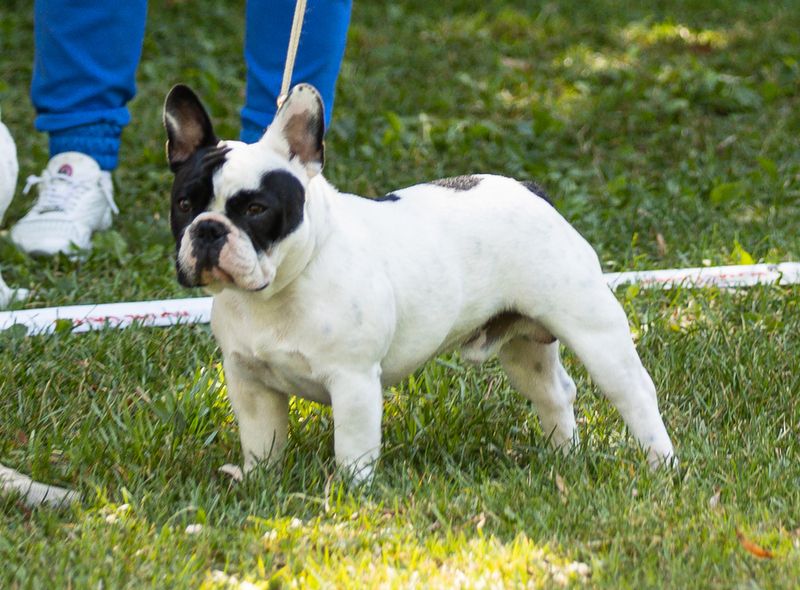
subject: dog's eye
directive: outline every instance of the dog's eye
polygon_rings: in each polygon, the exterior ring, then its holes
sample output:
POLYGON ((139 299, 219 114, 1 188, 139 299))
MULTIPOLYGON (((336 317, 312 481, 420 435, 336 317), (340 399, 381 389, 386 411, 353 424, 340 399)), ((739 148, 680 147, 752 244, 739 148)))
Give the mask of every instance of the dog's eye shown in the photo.
POLYGON ((191 201, 187 198, 183 198, 179 200, 178 199, 177 204, 178 210, 183 213, 188 213, 191 209, 191 201))
POLYGON ((246 210, 246 214, 249 216, 255 216, 265 212, 266 211, 266 207, 258 203, 251 203, 246 210))

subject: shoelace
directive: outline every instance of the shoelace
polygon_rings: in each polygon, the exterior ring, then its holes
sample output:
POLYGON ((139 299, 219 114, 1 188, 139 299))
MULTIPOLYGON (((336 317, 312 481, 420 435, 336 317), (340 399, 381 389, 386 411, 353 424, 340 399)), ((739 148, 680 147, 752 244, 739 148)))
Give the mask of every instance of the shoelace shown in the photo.
MULTIPOLYGON (((41 176, 32 175, 27 178, 22 194, 28 194, 32 187, 41 184, 38 199, 33 209, 40 213, 52 211, 64 211, 73 206, 76 202, 79 195, 93 187, 94 181, 87 179, 78 179, 68 175, 59 173, 53 174, 49 170, 44 170, 41 176)), ((111 192, 103 183, 99 183, 100 190, 115 215, 119 212, 111 192)))

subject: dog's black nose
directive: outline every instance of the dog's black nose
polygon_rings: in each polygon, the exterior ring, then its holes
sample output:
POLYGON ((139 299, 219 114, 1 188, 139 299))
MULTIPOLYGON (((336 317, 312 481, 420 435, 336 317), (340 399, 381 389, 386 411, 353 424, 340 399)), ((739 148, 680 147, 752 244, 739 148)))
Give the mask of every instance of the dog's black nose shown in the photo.
POLYGON ((195 239, 205 243, 214 243, 220 241, 225 238, 229 232, 228 228, 223 223, 212 220, 203 220, 196 224, 192 231, 193 235, 195 239))

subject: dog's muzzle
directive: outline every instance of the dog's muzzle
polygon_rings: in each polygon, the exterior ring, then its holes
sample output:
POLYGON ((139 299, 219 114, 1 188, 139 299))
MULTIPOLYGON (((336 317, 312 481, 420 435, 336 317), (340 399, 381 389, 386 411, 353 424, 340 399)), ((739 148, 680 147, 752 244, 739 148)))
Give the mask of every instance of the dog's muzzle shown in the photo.
POLYGON ((224 224, 215 220, 206 219, 199 222, 191 228, 190 234, 193 256, 195 260, 195 273, 198 284, 208 283, 208 274, 224 282, 234 282, 230 276, 219 268, 221 253, 230 232, 224 224))
POLYGON ((230 230, 221 222, 213 220, 203 220, 198 223, 192 228, 191 233, 192 244, 198 270, 211 269, 219 264, 219 257, 230 230))
POLYGON ((186 232, 179 242, 176 264, 179 283, 187 287, 203 286, 216 289, 233 286, 250 291, 259 291, 267 287, 271 281, 272 276, 266 276, 264 270, 259 264, 258 257, 249 238, 225 219, 217 215, 205 213, 187 228, 186 232))

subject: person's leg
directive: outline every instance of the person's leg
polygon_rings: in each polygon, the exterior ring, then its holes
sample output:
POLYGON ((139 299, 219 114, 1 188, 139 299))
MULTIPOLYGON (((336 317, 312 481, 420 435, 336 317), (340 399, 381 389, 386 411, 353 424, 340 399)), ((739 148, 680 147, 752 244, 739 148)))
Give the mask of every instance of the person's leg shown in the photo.
POLYGON ((146 0, 119 2, 91 0, 36 0, 34 8, 35 53, 31 97, 37 113, 36 128, 49 134, 51 159, 41 176, 29 178, 27 188, 39 184, 39 195, 33 207, 11 230, 11 240, 27 253, 49 255, 79 249, 90 249, 92 232, 110 227, 115 207, 110 171, 117 167, 121 133, 130 118, 126 104, 135 95, 135 73, 141 54, 147 10, 146 0))
MULTIPOLYGON (((241 113, 242 123, 241 140, 251 143, 257 141, 271 122, 277 109, 276 101, 280 91, 296 0, 248 0, 246 11, 245 58, 247 66, 247 84, 245 105, 241 113)), ((320 91, 324 101, 326 126, 330 124, 336 82, 343 57, 351 9, 351 0, 309 0, 307 7, 291 84, 303 82, 310 83, 320 91)))
POLYGON ((122 2, 87 0, 36 0, 34 7, 35 54, 31 98, 37 112, 36 129, 50 133, 50 156, 75 150, 93 157, 104 171, 116 168, 122 128, 129 122, 130 116, 126 104, 135 95, 135 73, 141 54, 147 10, 146 0, 129 0, 122 2))

